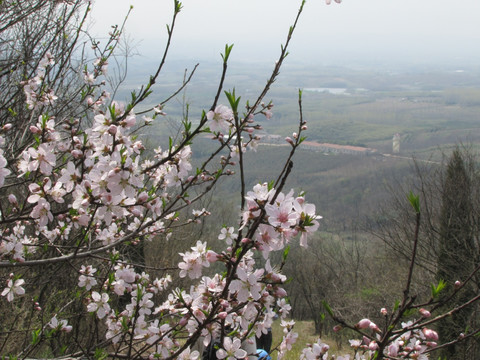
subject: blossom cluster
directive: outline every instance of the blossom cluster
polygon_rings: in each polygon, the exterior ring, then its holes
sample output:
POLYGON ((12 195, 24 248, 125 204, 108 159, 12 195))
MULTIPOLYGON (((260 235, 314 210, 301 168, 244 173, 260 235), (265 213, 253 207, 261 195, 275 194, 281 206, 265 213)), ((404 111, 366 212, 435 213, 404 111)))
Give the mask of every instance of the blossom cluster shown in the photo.
MULTIPOLYGON (((80 111, 63 116, 52 82, 54 78, 62 79, 64 59, 56 59, 47 50, 28 80, 22 82, 28 123, 17 151, 7 151, 4 140, 13 126, 6 124, 0 131, 0 187, 4 196, 0 200, 0 265, 16 269, 5 280, 1 294, 3 300, 14 304, 36 286, 21 269, 55 263, 68 263, 74 274, 72 294, 80 299, 88 316, 83 317, 95 327, 102 342, 124 358, 133 349, 144 357, 159 358, 198 359, 201 353, 195 348, 222 339, 215 355, 220 359, 241 359, 256 354, 243 346, 253 342, 254 337, 267 333, 277 315, 281 318, 283 338, 277 349, 279 360, 291 349, 299 335, 293 331, 294 321, 288 319, 291 308, 284 287, 287 279, 273 263, 270 253, 283 250, 296 238, 305 248, 309 236, 319 228, 319 218, 315 206, 306 202, 304 194, 284 193, 281 185, 257 184, 245 196, 238 225, 220 228, 214 252, 205 241, 199 240, 186 251, 181 252, 176 266, 167 269, 189 282, 187 288, 174 287, 172 273, 152 276, 147 267, 132 260, 129 250, 142 243, 162 237, 170 241, 175 228, 201 221, 202 217, 210 215, 210 209, 187 211, 188 207, 209 191, 221 176, 233 174, 237 164, 244 171, 242 158, 248 149, 255 151, 260 139, 254 119, 259 114, 270 120, 274 103, 262 103, 263 94, 242 116, 238 112, 238 100, 233 93, 227 95, 230 106, 215 103, 201 118, 196 128, 185 118, 184 131, 177 140, 170 139, 168 145, 148 150, 138 135, 142 127, 150 125, 158 115, 165 116, 164 103, 158 104, 139 120, 137 104, 149 94, 158 74, 126 104, 111 100, 106 85, 109 60, 121 31, 115 26, 105 50, 98 50, 98 43, 93 40, 92 47, 96 60, 73 72, 80 84, 77 92, 80 111), (199 133, 210 133, 219 145, 207 162, 194 170, 191 142, 199 133)), ((79 328, 67 314, 75 300, 71 299, 55 305, 55 312, 48 314, 42 300, 32 296, 33 308, 39 315, 41 328, 34 332, 34 342, 54 336, 68 337, 79 328)), ((307 128, 302 119, 298 130, 288 142, 295 150, 301 141, 301 132, 307 128)), ((176 0, 176 12, 182 7, 176 0)), ((265 89, 274 82, 274 75, 265 89)), ((85 356, 94 356, 86 350, 85 356)))
MULTIPOLYGON (((27 264, 45 249, 52 249, 64 256, 82 257, 103 252, 109 254, 111 265, 106 267, 97 262, 80 264, 78 270, 78 285, 87 299, 86 309, 105 324, 105 338, 115 344, 120 344, 129 336, 148 345, 151 356, 189 358, 199 354, 189 347, 183 348, 177 337, 178 332, 185 332, 192 338, 198 336, 207 344, 225 332, 227 326, 235 335, 224 339, 223 348, 218 350, 218 357, 245 357, 238 343, 266 332, 273 324, 275 306, 283 320, 288 316, 290 309, 283 286, 287 278, 278 272, 269 260, 269 252, 281 250, 298 234, 301 244, 306 247, 308 235, 316 231, 319 225, 314 205, 306 203, 303 195, 294 196, 292 191, 286 194, 265 184, 258 184, 247 195, 241 223, 236 234, 233 226, 222 228, 218 238, 224 241, 222 252, 214 252, 201 240, 188 251, 180 253, 179 276, 199 281, 187 291, 178 289, 166 293, 172 277, 151 279, 149 274, 135 268, 115 250, 118 245, 150 240, 159 235, 170 236, 172 223, 189 223, 209 214, 207 210, 193 210, 191 219, 181 217, 177 210, 190 202, 186 189, 208 185, 218 178, 204 168, 192 173, 190 145, 157 147, 151 160, 143 157, 144 145, 134 134, 140 125, 132 108, 114 101, 109 103, 99 84, 97 101, 90 95, 84 100, 93 112, 91 127, 85 127, 79 119, 58 119, 43 112, 27 130, 35 140, 21 152, 8 169, 6 160, 0 151, 0 185, 20 179, 25 186, 23 191, 7 192, 8 203, 4 217, 9 225, 1 228, 0 261, 27 264), (225 274, 208 275, 204 271, 213 263, 224 265, 225 274), (261 252, 266 261, 262 264, 255 261, 255 252, 261 252), (126 295, 129 300, 126 304, 117 302, 126 295), (74 249, 63 245, 77 243, 74 249)), ((253 117, 248 115, 239 128, 234 126, 233 110, 220 104, 215 110, 206 114, 205 121, 201 124, 215 134, 229 134, 222 142, 232 151, 219 163, 223 172, 229 174, 236 148, 244 150, 258 140, 254 134, 253 117), (232 135, 243 132, 249 135, 249 141, 235 141, 232 135)), ((55 62, 48 56, 41 64, 35 77, 23 85, 30 110, 38 110, 44 70, 55 62)), ((11 302, 25 293, 25 281, 12 273, 1 295, 11 302)), ((293 324, 284 320, 285 335, 279 350, 280 355, 288 351, 298 336, 292 330, 293 324)), ((86 85, 93 86, 97 75, 107 72, 105 60, 97 60, 94 66, 100 70, 85 74, 86 85)), ((48 328, 68 333, 73 328, 55 314, 48 324, 48 328)), ((42 101, 43 109, 53 106, 53 101, 42 101)), ((272 104, 265 106, 269 118, 272 104)))
MULTIPOLYGON (((385 359, 416 359, 425 360, 429 358, 429 351, 437 346, 438 335, 436 331, 422 325, 420 321, 411 320, 406 322, 401 322, 401 329, 393 329, 383 330, 376 324, 368 318, 364 318, 355 325, 355 329, 364 334, 361 339, 355 339, 349 340, 350 346, 353 350, 355 354, 355 359, 364 360, 370 359, 381 350, 385 359), (388 337, 384 336, 386 331, 388 331, 388 337), (382 350, 379 343, 383 343, 382 350)), ((304 350, 304 358, 308 359, 309 350, 304 350)), ((421 309, 420 314, 424 317, 428 311, 421 309)), ((384 307, 381 311, 382 315, 386 316, 387 312, 384 307)))
POLYGON ((40 61, 36 71, 36 75, 34 77, 23 83, 23 87, 26 98, 26 103, 29 109, 35 109, 42 105, 53 105, 58 98, 54 93, 53 89, 48 88, 48 83, 45 78, 47 74, 47 68, 55 65, 55 62, 50 52, 47 52, 44 57, 40 61))

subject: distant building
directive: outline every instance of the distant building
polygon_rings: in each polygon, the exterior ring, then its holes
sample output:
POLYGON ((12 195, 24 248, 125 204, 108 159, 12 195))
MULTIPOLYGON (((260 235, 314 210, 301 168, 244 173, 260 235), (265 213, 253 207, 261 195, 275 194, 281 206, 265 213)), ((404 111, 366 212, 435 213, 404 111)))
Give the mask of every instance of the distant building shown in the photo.
POLYGON ((399 153, 400 151, 400 141, 401 135, 398 133, 396 133, 393 137, 393 153, 399 153))

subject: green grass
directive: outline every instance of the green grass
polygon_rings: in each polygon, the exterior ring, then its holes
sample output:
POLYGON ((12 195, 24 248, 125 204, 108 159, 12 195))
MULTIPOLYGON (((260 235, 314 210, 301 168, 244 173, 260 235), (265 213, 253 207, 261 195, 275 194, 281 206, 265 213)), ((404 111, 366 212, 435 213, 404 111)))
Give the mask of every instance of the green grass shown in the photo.
MULTIPOLYGON (((313 321, 296 321, 294 328, 294 332, 297 332, 299 336, 296 343, 292 346, 292 350, 288 352, 283 359, 286 360, 298 360, 303 350, 308 344, 312 344, 318 340, 318 333, 316 335, 313 321)), ((339 355, 352 354, 346 343, 340 350, 333 338, 322 336, 322 341, 330 346, 329 355, 339 355)), ((282 329, 280 325, 280 320, 276 320, 273 325, 272 330, 273 337, 272 348, 273 349, 281 343, 283 335, 282 329)), ((273 350, 272 357, 273 360, 277 359, 276 352, 273 350)))

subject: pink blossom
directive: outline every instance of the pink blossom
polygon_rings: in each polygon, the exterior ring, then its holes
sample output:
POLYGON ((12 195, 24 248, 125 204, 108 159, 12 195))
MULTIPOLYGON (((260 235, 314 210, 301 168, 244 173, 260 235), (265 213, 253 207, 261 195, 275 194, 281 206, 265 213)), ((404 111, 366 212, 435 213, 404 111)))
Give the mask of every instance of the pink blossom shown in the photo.
POLYGON ((191 351, 189 347, 183 351, 178 357, 179 360, 195 360, 199 359, 200 355, 198 351, 197 350, 191 351))
POLYGON ((48 324, 49 327, 53 329, 57 329, 67 333, 71 331, 72 330, 72 326, 68 324, 67 320, 61 320, 59 321, 55 315, 50 321, 48 324))
POLYGON ((183 258, 183 262, 179 262, 180 273, 180 277, 184 277, 188 275, 192 279, 198 278, 201 276, 203 267, 209 267, 210 263, 207 258, 207 254, 206 243, 202 243, 201 241, 197 241, 196 246, 191 248, 194 251, 190 252, 180 253, 183 258))
POLYGON ((292 349, 292 345, 297 341, 298 337, 298 333, 296 333, 289 331, 283 338, 283 340, 280 346, 280 349, 284 351, 286 350, 289 351, 292 349))
POLYGON ((82 265, 80 271, 81 275, 79 277, 78 287, 85 287, 86 290, 90 290, 91 288, 97 284, 97 282, 94 276, 93 275, 97 270, 90 265, 86 266, 82 265))
POLYGON ((47 144, 42 143, 38 147, 38 149, 30 148, 27 150, 28 154, 32 161, 28 163, 27 167, 29 171, 34 171, 39 169, 42 174, 46 175, 50 175, 54 165, 55 167, 56 159, 53 150, 52 146, 47 144))
POLYGON ((72 191, 75 185, 80 178, 80 173, 73 162, 69 161, 66 167, 61 170, 61 172, 62 176, 58 179, 58 182, 61 183, 65 184, 66 190, 68 193, 72 191))
POLYGON ((228 133, 229 128, 233 119, 233 111, 225 105, 218 105, 213 112, 211 109, 206 116, 208 121, 208 125, 211 131, 214 132, 228 133))
POLYGON ((5 179, 11 172, 10 170, 6 169, 7 163, 7 162, 2 153, 2 150, 0 150, 0 186, 1 188, 4 184, 5 179))
POLYGON ((224 337, 223 348, 217 350, 216 355, 218 359, 225 359, 229 360, 242 359, 247 356, 247 352, 241 348, 241 343, 240 339, 236 338, 232 341, 231 337, 224 337))
POLYGON ((238 279, 232 281, 230 288, 231 293, 236 293, 237 298, 239 302, 244 302, 248 300, 250 296, 255 300, 258 300, 260 297, 260 291, 262 287, 259 281, 263 271, 251 273, 247 273, 243 268, 239 267, 237 270, 238 279))
POLYGON ((96 312, 99 319, 103 319, 110 311, 110 307, 108 303, 109 299, 108 293, 104 293, 100 294, 99 293, 95 291, 93 292, 92 293, 92 300, 87 306, 87 311, 92 312, 96 312))
POLYGON ((268 203, 265 207, 268 217, 268 221, 271 225, 275 227, 279 227, 284 229, 288 229, 296 224, 299 218, 299 214, 293 211, 292 205, 289 201, 285 201, 277 205, 277 204, 272 205, 268 203))
POLYGON ((362 344, 362 342, 361 341, 357 339, 352 339, 354 340, 349 340, 350 346, 354 349, 358 349, 362 344))
POLYGON ((40 198, 37 204, 33 209, 30 215, 33 219, 38 219, 39 226, 41 227, 46 226, 49 221, 53 221, 53 215, 50 210, 50 203, 44 198, 40 198))
POLYGON ((20 279, 14 280, 12 275, 7 284, 7 287, 2 291, 1 296, 6 296, 7 300, 7 301, 11 302, 14 300, 14 296, 17 295, 21 295, 25 294, 25 289, 21 286, 26 282, 22 279, 20 279))
POLYGON ((232 244, 232 240, 235 240, 237 236, 238 235, 233 232, 235 231, 233 227, 223 227, 219 236, 218 237, 219 240, 225 240, 228 246, 232 244))

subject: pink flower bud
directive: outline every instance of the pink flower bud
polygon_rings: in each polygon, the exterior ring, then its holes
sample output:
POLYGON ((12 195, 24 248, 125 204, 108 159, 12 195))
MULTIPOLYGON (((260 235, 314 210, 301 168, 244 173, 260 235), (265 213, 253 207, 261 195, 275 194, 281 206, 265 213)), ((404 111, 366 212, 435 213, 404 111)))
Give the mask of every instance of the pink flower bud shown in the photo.
POLYGON ((247 244, 252 240, 248 238, 247 238, 243 238, 241 241, 242 244, 247 244))
POLYGON ((436 347, 437 345, 437 343, 435 342, 426 342, 426 346, 432 348, 436 347))
POLYGON ((341 329, 342 331, 342 326, 340 325, 336 325, 333 327, 333 331, 336 333, 340 331, 341 329))
POLYGON ((394 343, 393 343, 389 345, 388 350, 388 356, 393 357, 399 356, 398 355, 398 345, 394 343))
POLYGON ((185 326, 188 322, 188 318, 185 316, 181 318, 179 322, 180 327, 181 326, 185 326))
POLYGON ((365 329, 369 327, 371 323, 372 322, 368 319, 361 319, 355 326, 356 328, 361 329, 365 329))
POLYGON ((386 308, 382 308, 380 311, 383 316, 385 316, 389 313, 387 313, 387 309, 386 308))
POLYGON ((423 328, 422 331, 428 341, 429 340, 438 341, 438 333, 433 330, 427 328, 423 328))
POLYGON ((8 197, 8 201, 14 206, 18 206, 18 202, 16 196, 13 194, 9 194, 8 197))
POLYGON ((125 124, 127 128, 132 127, 135 125, 136 121, 136 120, 135 116, 131 115, 129 116, 127 116, 125 120, 125 124))
POLYGON ((213 263, 217 261, 219 256, 218 255, 217 253, 211 250, 208 250, 206 254, 206 258, 208 262, 213 263))
POLYGON ((138 217, 142 215, 142 210, 140 208, 136 207, 130 209, 130 213, 135 216, 138 217))
POLYGON ((8 123, 3 126, 3 130, 6 131, 10 130, 12 128, 12 124, 10 123, 8 123))
POLYGON ((113 125, 110 125, 109 129, 108 127, 108 132, 113 135, 115 135, 117 132, 117 126, 113 125))
POLYGON ((422 308, 420 309, 419 310, 420 314, 425 318, 427 318, 431 316, 431 313, 427 310, 423 308, 422 308))
POLYGON ((80 159, 83 155, 82 151, 78 150, 73 150, 72 152, 71 150, 71 155, 76 159, 80 159))
MULTIPOLYGON (((41 188, 38 184, 34 183, 33 183, 29 185, 29 189, 31 193, 35 193, 40 191, 41 189, 41 188)), ((48 182, 48 177, 47 180, 48 182)))
POLYGON ((293 140, 289 137, 287 137, 286 136, 285 141, 291 144, 291 145, 295 145, 294 144, 293 140))
POLYGON ((456 282, 455 280, 454 286, 455 290, 457 290, 461 287, 462 283, 461 282, 457 280, 456 282))
POLYGON ((30 128, 29 128, 32 133, 35 134, 40 134, 41 132, 41 131, 38 127, 34 126, 30 126, 30 128))
POLYGON ((369 326, 370 329, 378 333, 382 332, 381 331, 380 329, 375 323, 371 322, 369 326))
POLYGON ((228 313, 224 311, 222 313, 221 311, 218 315, 218 319, 219 318, 223 320, 227 317, 228 313))
POLYGON ((282 288, 278 287, 280 288, 275 289, 275 295, 280 298, 284 298, 283 297, 287 296, 287 292, 282 288))
POLYGON ((147 201, 148 199, 148 195, 144 190, 143 192, 139 194, 138 198, 138 202, 143 203, 147 201))

